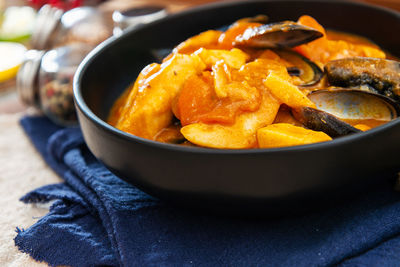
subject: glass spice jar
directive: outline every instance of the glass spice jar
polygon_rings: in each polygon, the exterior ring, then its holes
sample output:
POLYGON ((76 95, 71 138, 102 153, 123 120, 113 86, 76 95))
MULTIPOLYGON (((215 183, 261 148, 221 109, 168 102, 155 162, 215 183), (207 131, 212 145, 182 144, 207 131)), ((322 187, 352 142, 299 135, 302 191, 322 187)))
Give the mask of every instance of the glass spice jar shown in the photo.
POLYGON ((59 125, 68 126, 76 124, 77 120, 74 106, 72 85, 73 77, 78 66, 85 56, 88 54, 92 47, 85 44, 71 44, 71 45, 59 47, 46 52, 37 50, 31 50, 27 52, 25 61, 20 68, 17 77, 17 90, 22 100, 27 104, 39 108, 48 117, 54 122, 59 125))
POLYGON ((39 11, 37 17, 31 39, 31 45, 33 49, 43 50, 47 50, 55 47, 62 46, 73 43, 85 43, 94 47, 112 35, 113 27, 111 18, 107 18, 101 11, 93 7, 80 7, 72 9, 64 13, 61 9, 48 5, 44 5, 39 11))
MULTIPOLYGON (((32 50, 28 51, 17 75, 17 90, 23 102, 30 106, 34 106, 39 109, 56 124, 67 126, 76 124, 77 120, 74 105, 72 84, 75 71, 85 56, 98 44, 112 35, 113 24, 108 22, 101 12, 91 7, 81 7, 72 9, 64 13, 61 9, 45 5, 39 11, 32 35, 31 42, 32 50)), ((123 28, 151 22, 166 15, 165 9, 161 7, 147 7, 131 10, 121 15, 118 25, 123 28)))

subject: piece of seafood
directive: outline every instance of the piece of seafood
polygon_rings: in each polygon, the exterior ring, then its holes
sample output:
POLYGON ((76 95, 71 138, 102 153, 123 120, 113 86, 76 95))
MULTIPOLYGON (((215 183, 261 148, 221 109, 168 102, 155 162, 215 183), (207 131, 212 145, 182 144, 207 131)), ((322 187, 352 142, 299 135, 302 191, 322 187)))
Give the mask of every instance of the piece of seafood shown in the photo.
POLYGON ((275 23, 267 24, 257 27, 247 29, 245 32, 237 37, 234 46, 252 48, 272 48, 293 47, 310 42, 323 36, 322 33, 310 27, 301 25, 295 22, 289 21, 284 21, 275 23))
POLYGON ((392 98, 396 100, 400 100, 400 62, 385 59, 371 58, 356 57, 354 58, 347 58, 328 62, 325 67, 325 70, 329 84, 336 86, 345 87, 368 86, 369 89, 375 92, 392 98))
POLYGON ((351 134, 360 132, 362 131, 358 129, 330 114, 326 112, 316 109, 309 107, 303 107, 301 108, 293 109, 292 112, 293 116, 299 121, 306 127, 315 131, 321 131, 334 138, 351 134))
POLYGON ((173 120, 172 106, 172 102, 181 89, 183 85, 190 76, 201 73, 207 67, 197 55, 190 55, 176 54, 170 59, 160 65, 155 63, 150 65, 143 70, 136 81, 125 102, 115 112, 120 113, 120 117, 114 125, 118 129, 135 135, 141 137, 153 140, 160 131, 171 124, 173 120))
POLYGON ((390 121, 398 117, 400 113, 400 104, 388 97, 370 92, 355 89, 339 88, 330 88, 332 89, 315 91, 308 95, 309 99, 314 102, 318 109, 329 113, 337 117, 342 120, 354 125, 360 123, 365 124, 374 123, 370 126, 376 126, 390 121))
POLYGON ((305 87, 314 85, 320 81, 323 76, 323 73, 320 67, 308 59, 296 52, 284 49, 277 49, 273 50, 277 55, 283 59, 294 65, 287 68, 288 72, 291 76, 298 76, 305 83, 298 85, 305 87))
POLYGON ((333 88, 329 89, 315 91, 307 96, 316 105, 317 109, 307 108, 296 109, 293 113, 295 117, 307 127, 314 130, 322 131, 333 137, 338 137, 360 131, 350 125, 363 124, 371 127, 375 127, 388 122, 398 117, 400 113, 400 107, 399 103, 385 96, 366 91, 343 88, 333 88))

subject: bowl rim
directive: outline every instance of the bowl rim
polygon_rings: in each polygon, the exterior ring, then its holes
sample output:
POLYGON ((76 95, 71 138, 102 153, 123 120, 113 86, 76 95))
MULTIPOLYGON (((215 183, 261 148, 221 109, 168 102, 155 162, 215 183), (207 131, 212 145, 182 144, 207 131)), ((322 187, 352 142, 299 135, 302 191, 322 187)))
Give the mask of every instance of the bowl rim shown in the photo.
POLYGON ((228 7, 232 5, 236 5, 266 2, 281 2, 326 3, 328 2, 343 5, 348 5, 362 7, 379 10, 390 14, 400 18, 400 12, 396 11, 392 9, 368 3, 355 2, 346 0, 250 0, 238 1, 215 2, 199 6, 182 11, 144 25, 128 30, 119 36, 112 36, 97 46, 85 57, 76 70, 73 80, 73 94, 76 107, 81 111, 83 115, 95 124, 108 132, 112 133, 125 140, 137 142, 141 144, 160 149, 172 150, 179 152, 190 153, 235 155, 252 154, 267 154, 288 153, 305 152, 311 150, 324 150, 339 146, 344 146, 355 141, 366 139, 386 131, 400 123, 400 117, 393 120, 380 126, 367 131, 338 138, 330 141, 303 145, 272 148, 227 149, 183 146, 181 145, 164 143, 147 139, 119 130, 98 117, 88 106, 84 100, 82 93, 81 82, 87 69, 96 58, 100 55, 102 51, 110 47, 115 43, 121 41, 130 35, 147 27, 161 23, 168 23, 168 20, 191 15, 189 14, 210 10, 208 9, 228 7))

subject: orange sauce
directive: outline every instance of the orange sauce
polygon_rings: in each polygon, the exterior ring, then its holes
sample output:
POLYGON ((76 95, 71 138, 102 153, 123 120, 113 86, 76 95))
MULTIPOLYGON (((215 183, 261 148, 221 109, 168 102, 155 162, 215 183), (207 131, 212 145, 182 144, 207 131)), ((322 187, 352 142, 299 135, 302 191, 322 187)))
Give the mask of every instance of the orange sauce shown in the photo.
POLYGON ((388 122, 388 121, 379 120, 373 119, 341 119, 344 121, 353 126, 355 126, 361 124, 365 125, 371 128, 374 128, 382 125, 388 122))

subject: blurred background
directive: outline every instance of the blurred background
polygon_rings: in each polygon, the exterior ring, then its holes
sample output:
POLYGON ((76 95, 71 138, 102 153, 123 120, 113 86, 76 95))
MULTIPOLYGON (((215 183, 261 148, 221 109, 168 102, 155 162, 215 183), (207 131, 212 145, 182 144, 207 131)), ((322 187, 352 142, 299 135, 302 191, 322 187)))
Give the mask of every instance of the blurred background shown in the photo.
MULTIPOLYGON (((43 112, 61 124, 73 123, 75 114, 71 98, 72 87, 71 83, 74 72, 82 59, 91 49, 104 40, 113 35, 120 35, 125 29, 155 20, 190 7, 216 1, 214 0, 170 0, 166 1, 158 0, 13 0, 0 0, 0 113, 15 113, 32 109, 43 112)), ((394 9, 400 11, 400 0, 354 0, 360 2, 366 2, 394 9)))

